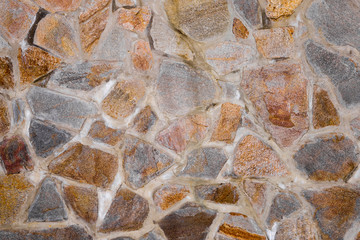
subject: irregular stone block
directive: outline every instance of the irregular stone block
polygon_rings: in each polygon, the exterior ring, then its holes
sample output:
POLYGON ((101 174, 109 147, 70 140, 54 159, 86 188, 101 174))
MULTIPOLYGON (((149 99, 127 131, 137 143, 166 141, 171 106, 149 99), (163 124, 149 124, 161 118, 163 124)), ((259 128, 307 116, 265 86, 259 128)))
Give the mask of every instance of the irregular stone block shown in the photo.
POLYGON ((14 84, 13 65, 9 57, 0 57, 0 88, 6 89, 10 89, 14 88, 15 82, 14 84))
POLYGON ((134 8, 128 9, 124 8, 120 8, 118 11, 118 15, 117 20, 120 25, 125 29, 136 32, 144 32, 145 30, 149 24, 151 17, 151 12, 150 8, 146 7, 136 7, 134 8))
POLYGON ((297 7, 301 4, 302 0, 267 0, 268 5, 267 5, 266 9, 266 13, 267 17, 275 19, 292 15, 297 7))
POLYGON ((206 178, 215 179, 218 175, 227 160, 227 157, 222 149, 218 148, 210 147, 195 149, 187 155, 187 164, 185 168, 181 171, 181 175, 200 178, 206 178))
POLYGON ((132 61, 135 68, 135 69, 145 71, 151 69, 153 62, 153 58, 150 46, 148 42, 143 40, 138 40, 134 45, 134 51, 131 53, 132 57, 132 61))
POLYGON ((103 121, 95 121, 91 126, 91 128, 89 132, 89 136, 98 142, 102 142, 109 145, 113 146, 115 145, 121 140, 124 133, 122 130, 112 129, 114 128, 107 127, 103 121))
POLYGON ((254 210, 258 215, 259 216, 263 216, 265 213, 266 207, 268 204, 270 198, 271 200, 271 194, 270 194, 274 188, 271 184, 267 182, 259 181, 252 179, 246 179, 244 182, 243 188, 244 188, 246 195, 249 199, 252 206, 254 210))
POLYGON ((77 98, 66 96, 50 90, 44 88, 36 87, 32 87, 27 94, 26 98, 28 102, 35 117, 46 120, 50 120, 56 123, 62 124, 71 128, 80 129, 87 117, 93 117, 97 111, 95 104, 87 102, 83 100, 77 98))
POLYGON ((323 128, 324 127, 334 125, 339 125, 340 121, 338 113, 331 100, 329 97, 328 93, 324 90, 319 88, 320 87, 315 86, 313 96, 313 124, 315 129, 323 128))
POLYGON ((119 189, 110 207, 100 228, 100 232, 104 232, 105 233, 115 231, 129 231, 136 230, 140 229, 143 225, 143 223, 147 217, 149 212, 149 206, 148 202, 144 198, 137 194, 127 189, 119 189))
POLYGON ((183 63, 171 61, 163 61, 160 67, 160 72, 156 83, 156 87, 159 107, 165 111, 171 114, 184 115, 194 108, 198 107, 202 107, 210 104, 215 96, 216 90, 214 83, 204 72, 198 72, 183 63))
POLYGON ((311 219, 310 219, 306 216, 299 216, 297 217, 293 217, 286 219, 281 222, 280 223, 277 229, 275 237, 275 240, 286 240, 291 239, 298 240, 302 239, 307 240, 313 240, 320 239, 317 232, 317 228, 314 224, 311 219))
POLYGON ((249 25, 253 26, 258 25, 261 23, 260 12, 260 6, 258 2, 258 0, 233 0, 234 5, 236 12, 246 20, 249 25))
POLYGON ((202 185, 196 186, 195 189, 195 193, 197 197, 201 199, 210 201, 223 204, 236 204, 239 199, 239 193, 237 187, 229 183, 224 183, 224 184, 202 185))
POLYGON ((6 134, 9 130, 10 128, 10 121, 9 117, 10 117, 7 104, 1 97, 0 100, 0 136, 2 136, 6 134))
POLYGON ((315 141, 307 143, 301 147, 299 151, 294 155, 294 159, 299 169, 308 175, 311 180, 322 181, 335 181, 341 179, 345 180, 350 173, 355 169, 358 164, 358 152, 356 147, 352 140, 342 135, 331 134, 330 135, 315 139, 315 141))
MULTIPOLYGON (((25 105, 25 104, 23 100, 21 99, 15 99, 12 103, 13 121, 13 123, 14 125, 18 125, 22 123, 25 117, 25 111, 24 113, 25 105)), ((5 122, 5 119, 2 121, 5 122)), ((0 128, 1 129, 1 126, 0 128)), ((1 130, 0 131, 1 133, 1 130)))
POLYGON ((134 188, 141 188, 153 179, 160 175, 172 166, 174 159, 169 156, 161 151, 157 149, 148 143, 137 138, 129 136, 124 140, 124 144, 123 165, 125 172, 125 176, 127 183, 131 185, 134 188))
POLYGON ((300 202, 294 194, 290 193, 281 192, 276 195, 270 208, 270 211, 266 221, 267 225, 271 228, 272 225, 276 222, 280 222, 283 218, 287 217, 294 212, 300 209, 301 208, 301 204, 300 202))
POLYGON ((36 3, 48 11, 53 12, 73 11, 74 11, 80 6, 81 2, 82 1, 72 0, 34 0, 36 3))
POLYGON ((152 110, 150 106, 147 106, 141 110, 136 116, 134 120, 134 127, 139 133, 143 133, 143 134, 147 133, 150 128, 154 125, 157 120, 158 119, 156 115, 152 110))
POLYGON ((157 207, 162 210, 166 210, 174 205, 183 199, 190 194, 190 189, 187 187, 182 185, 174 184, 168 184, 162 186, 154 192, 153 197, 154 202, 157 207))
POLYGON ((234 18, 233 21, 233 26, 232 31, 237 40, 242 39, 246 39, 248 37, 249 33, 249 32, 244 24, 238 18, 234 18))
POLYGON ((108 153, 104 152, 100 150, 91 148, 80 143, 76 143, 52 161, 49 166, 49 170, 50 172, 61 176, 70 178, 84 183, 91 184, 98 187, 108 188, 112 183, 118 170, 118 161, 116 157, 108 153))
POLYGON ((160 220, 159 225, 164 232, 168 240, 180 240, 184 239, 191 240, 205 240, 209 230, 209 228, 216 216, 216 212, 194 203, 187 203, 179 209, 166 216, 160 220))

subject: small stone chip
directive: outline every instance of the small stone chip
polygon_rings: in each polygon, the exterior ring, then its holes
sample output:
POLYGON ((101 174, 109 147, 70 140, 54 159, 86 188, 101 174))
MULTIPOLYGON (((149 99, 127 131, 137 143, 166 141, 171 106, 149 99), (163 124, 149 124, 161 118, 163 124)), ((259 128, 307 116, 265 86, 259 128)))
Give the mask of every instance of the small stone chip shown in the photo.
POLYGON ((183 185, 173 184, 168 184, 162 186, 154 192, 153 197, 154 202, 157 207, 162 210, 166 210, 174 205, 183 199, 190 194, 190 189, 187 187, 183 185))
POLYGON ((139 133, 143 133, 143 134, 147 133, 156 122, 158 118, 157 117, 155 113, 152 110, 150 106, 147 106, 141 110, 136 116, 134 120, 134 127, 139 133))
POLYGON ((249 32, 244 24, 238 18, 234 18, 233 21, 233 26, 232 31, 235 36, 237 40, 242 39, 246 39, 248 37, 249 33, 249 32))

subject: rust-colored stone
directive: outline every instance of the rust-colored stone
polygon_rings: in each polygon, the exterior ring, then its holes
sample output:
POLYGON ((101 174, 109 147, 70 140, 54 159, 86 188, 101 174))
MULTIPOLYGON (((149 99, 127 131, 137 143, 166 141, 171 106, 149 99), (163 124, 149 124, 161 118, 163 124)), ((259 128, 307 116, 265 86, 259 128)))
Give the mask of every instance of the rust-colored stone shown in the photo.
POLYGON ((278 18, 292 15, 297 7, 301 4, 302 0, 267 0, 268 6, 267 4, 266 10, 266 14, 269 18, 278 19, 278 18))
POLYGON ((296 216, 298 217, 294 217, 288 218, 286 219, 281 222, 280 223, 277 229, 275 237, 275 240, 313 240, 320 239, 318 236, 317 229, 312 220, 308 218, 310 217, 304 216, 296 216))
POLYGON ((137 70, 141 70, 145 71, 151 69, 153 62, 153 58, 150 46, 148 42, 143 40, 139 40, 135 43, 134 47, 134 51, 131 53, 132 57, 132 61, 134 66, 137 70))
POLYGON ((334 125, 339 125, 340 121, 338 113, 327 93, 325 90, 319 88, 319 87, 315 86, 313 98, 313 124, 315 129, 323 128, 324 127, 334 125))
POLYGON ((236 204, 239 199, 239 193, 237 187, 229 183, 223 183, 225 184, 204 185, 200 185, 195 187, 195 194, 201 199, 223 204, 236 204))
POLYGON ((9 117, 10 117, 7 104, 1 97, 0 100, 0 136, 4 135, 5 134, 9 131, 10 127, 10 121, 9 117))
POLYGON ((13 69, 13 65, 9 57, 0 57, 0 88, 9 89, 14 88, 15 84, 14 81, 13 69))
POLYGON ((249 33, 248 29, 246 27, 238 18, 234 18, 233 20, 233 24, 232 31, 236 38, 237 39, 246 39, 248 37, 249 33))
POLYGON ((81 2, 82 1, 76 0, 34 0, 35 2, 48 11, 53 12, 72 11, 74 11, 80 6, 81 2))
POLYGON ((146 7, 137 7, 135 8, 127 9, 123 8, 119 9, 118 12, 118 20, 119 24, 123 26, 126 29, 131 31, 140 32, 144 32, 144 31, 147 27, 150 21, 151 17, 151 12, 150 8, 146 7))
POLYGON ((147 106, 141 110, 136 116, 134 120, 134 128, 140 133, 147 133, 150 128, 154 125, 157 120, 157 116, 156 115, 152 110, 150 106, 147 106))
POLYGON ((105 143, 110 145, 113 146, 115 145, 121 140, 124 133, 123 131, 107 127, 103 121, 97 121, 93 123, 89 132, 89 136, 95 140, 96 141, 105 143))
POLYGON ((116 3, 120 6, 133 6, 135 5, 134 0, 116 0, 116 3))
POLYGON ((157 207, 162 210, 166 210, 174 205, 183 199, 190 194, 190 191, 188 187, 182 185, 174 184, 168 184, 162 186, 154 192, 153 197, 154 202, 157 207))

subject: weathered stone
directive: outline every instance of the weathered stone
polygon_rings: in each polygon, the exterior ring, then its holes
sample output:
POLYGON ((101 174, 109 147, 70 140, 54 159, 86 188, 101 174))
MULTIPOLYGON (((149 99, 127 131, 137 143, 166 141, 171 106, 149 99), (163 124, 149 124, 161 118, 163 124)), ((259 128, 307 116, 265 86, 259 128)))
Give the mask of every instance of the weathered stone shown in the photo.
MULTIPOLYGON (((12 108, 13 118, 12 120, 14 125, 18 125, 22 123, 25 117, 25 111, 24 113, 25 105, 25 104, 23 100, 21 99, 15 99, 12 103, 12 108)), ((1 121, 4 122, 5 122, 5 119, 1 121)), ((0 131, 1 134, 1 130, 0 131)), ((1 129, 1 126, 0 128, 1 129)))
POLYGON ((59 148, 68 142, 72 138, 71 134, 64 130, 59 129, 53 125, 47 124, 41 121, 33 119, 30 123, 29 132, 30 141, 37 155, 45 158, 52 154, 55 150, 59 148))
POLYGON ((344 57, 328 50, 323 46, 309 39, 305 44, 305 48, 307 59, 310 64, 314 69, 317 73, 328 76, 332 82, 337 88, 340 94, 346 105, 356 104, 360 102, 360 95, 356 93, 360 92, 360 72, 355 60, 344 57))
POLYGON ((227 157, 222 149, 217 148, 213 147, 202 148, 196 149, 191 152, 187 155, 187 163, 186 167, 182 170, 181 175, 189 176, 193 177, 202 178, 206 178, 215 179, 218 175, 227 160, 227 157))
POLYGON ((268 5, 267 5, 266 9, 266 13, 267 17, 275 19, 292 15, 297 7, 300 5, 303 0, 267 0, 268 5))
POLYGON ((260 6, 257 0, 233 0, 236 12, 242 16, 247 22, 249 24, 253 26, 258 25, 261 23, 260 12, 260 6))
POLYGON ((108 153, 104 152, 100 150, 91 148, 80 143, 76 143, 56 158, 50 163, 49 168, 50 172, 61 176, 66 177, 82 182, 105 188, 109 187, 113 181, 118 170, 118 161, 116 157, 108 153))
POLYGON ((288 239, 297 240, 314 240, 319 239, 316 228, 311 219, 310 219, 306 216, 299 216, 297 217, 293 217, 286 219, 281 222, 280 223, 277 229, 275 237, 275 240, 290 240, 288 239))
POLYGON ((47 177, 43 181, 33 202, 29 209, 28 222, 52 222, 63 221, 67 219, 67 214, 63 200, 56 188, 56 184, 51 178, 47 177))
POLYGON ((259 181, 252 179, 246 179, 244 182, 243 188, 244 188, 246 195, 247 195, 254 210, 259 216, 263 216, 265 213, 266 208, 267 204, 269 201, 270 197, 270 193, 273 189, 272 185, 270 183, 266 182, 259 181))
POLYGON ((14 136, 10 138, 5 138, 0 144, 0 158, 2 161, 5 168, 7 174, 13 174, 20 173, 24 169, 29 170, 33 170, 34 166, 30 155, 28 151, 28 148, 23 138, 19 136, 14 136))
POLYGON ((135 68, 135 69, 145 71, 151 69, 153 62, 153 58, 150 46, 148 42, 143 40, 138 40, 134 45, 134 51, 131 53, 132 57, 132 61, 135 68))
POLYGON ((24 49, 19 48, 18 54, 18 58, 20 74, 20 84, 25 85, 32 83, 37 79, 43 76, 57 68, 60 65, 61 59, 60 59, 37 47, 29 46, 24 49))
POLYGON ((358 117, 354 119, 350 122, 350 126, 353 132, 353 133, 357 139, 360 139, 360 117, 358 117))
POLYGON ((98 197, 97 192, 95 188, 86 188, 74 186, 66 186, 64 188, 65 200, 71 207, 77 215, 88 223, 95 224, 98 216, 98 197))
POLYGON ((233 24, 232 31, 237 40, 242 39, 246 39, 248 37, 249 33, 248 29, 246 27, 238 18, 234 18, 233 20, 233 24))
POLYGON ((135 188, 140 188, 170 168, 174 161, 171 157, 157 149, 148 143, 137 138, 129 136, 124 141, 125 148, 123 158, 123 165, 125 172, 125 177, 128 184, 135 188))
POLYGON ((166 236, 168 240, 180 240, 184 239, 191 240, 205 240, 209 230, 209 228, 216 216, 216 212, 194 203, 187 203, 179 209, 166 216, 160 220, 159 224, 166 236))
POLYGON ((145 83, 141 80, 124 80, 118 83, 117 83, 113 90, 109 93, 102 103, 102 107, 105 113, 113 118, 118 119, 122 119, 128 117, 135 109, 138 102, 144 97, 145 93, 145 83))
POLYGON ((266 222, 270 228, 276 222, 280 222, 283 218, 287 217, 294 212, 300 209, 301 205, 300 201, 297 198, 294 194, 290 193, 281 192, 276 195, 270 208, 270 211, 268 216, 266 222))
POLYGON ((133 238, 125 237, 121 237, 112 239, 110 240, 135 240, 133 238))
POLYGON ((190 189, 187 187, 182 185, 174 184, 168 184, 162 186, 154 192, 153 197, 154 202, 157 207, 162 210, 166 210, 174 205, 183 199, 190 194, 190 189))
POLYGON ((134 0, 116 0, 117 5, 120 6, 133 6, 135 5, 134 0))
POLYGON ((10 89, 14 88, 15 84, 14 81, 13 69, 13 65, 9 57, 0 57, 0 88, 6 89, 10 89))
POLYGON ((205 55, 207 63, 215 69, 215 71, 222 75, 226 75, 227 74, 241 69, 241 65, 251 59, 255 52, 250 47, 236 42, 226 41, 227 42, 222 42, 206 50, 205 55))
POLYGON ((11 48, 8 42, 4 39, 2 35, 0 33, 0 51, 6 52, 4 51, 9 51, 11 48))
POLYGON ((154 230, 144 235, 140 238, 138 239, 141 240, 166 240, 166 238, 158 231, 154 230))
POLYGON ((343 1, 329 0, 322 0, 320 1, 314 1, 306 13, 306 17, 310 19, 314 22, 315 27, 323 34, 328 41, 334 44, 342 46, 349 45, 354 47, 360 51, 360 16, 359 14, 360 6, 357 0, 347 0, 343 1))
POLYGON ((140 32, 144 32, 147 27, 149 24, 151 17, 151 12, 150 8, 146 7, 137 7, 129 9, 124 8, 120 8, 118 11, 118 19, 117 17, 118 22, 123 28, 131 31, 140 32))
POLYGON ((57 12, 70 11, 74 11, 80 6, 81 2, 82 1, 74 0, 33 0, 43 8, 50 12, 57 12))
POLYGON ((152 110, 150 106, 148 105, 139 112, 136 116, 134 120, 134 128, 140 133, 147 133, 150 128, 154 125, 157 120, 157 116, 156 115, 152 110))
POLYGON ((9 117, 10 117, 7 104, 6 101, 1 98, 0 99, 0 136, 4 135, 9 131, 10 127, 10 121, 9 117))
POLYGON ((173 150, 178 153, 183 152, 186 148, 187 145, 191 142, 195 143, 201 141, 205 136, 208 130, 210 124, 205 114, 197 114, 195 115, 191 115, 177 120, 172 123, 166 128, 164 130, 160 131, 156 138, 157 142, 169 149, 173 150))
POLYGON ((108 144, 112 146, 116 145, 122 138, 123 134, 124 136, 124 131, 111 128, 106 126, 104 122, 102 121, 95 121, 91 126, 91 128, 89 132, 89 136, 98 142, 102 142, 106 144, 108 144))
POLYGON ((280 159, 276 152, 269 146, 256 137, 251 135, 246 135, 241 141, 238 145, 235 150, 235 158, 233 162, 233 171, 236 176, 241 177, 250 177, 248 176, 261 177, 284 176, 289 174, 284 163, 280 159))
POLYGON ((158 102, 159 106, 165 111, 172 114, 183 115, 187 113, 193 108, 205 106, 211 103, 212 99, 215 97, 216 89, 212 80, 203 72, 198 72, 183 63, 171 61, 163 61, 160 67, 160 72, 156 83, 158 102))
POLYGON ((234 140, 236 133, 237 130, 241 122, 241 107, 238 105, 230 103, 224 103, 223 105, 222 103, 220 117, 218 121, 217 126, 214 131, 211 138, 211 141, 223 141, 227 143, 232 143, 234 140))
POLYGON ((358 158, 357 156, 358 152, 356 147, 352 140, 342 135, 330 134, 332 135, 325 136, 318 138, 313 142, 309 142, 302 146, 298 152, 294 155, 294 159, 299 169, 308 175, 311 180, 322 181, 335 181, 341 179, 345 180, 350 173, 355 169, 358 164, 358 158))
POLYGON ((241 84, 243 90, 250 100, 255 106, 266 128, 272 135, 275 141, 281 146, 289 146, 305 132, 308 128, 308 119, 307 112, 308 108, 307 89, 307 80, 303 74, 299 64, 286 61, 273 64, 258 68, 245 70, 241 84))
POLYGON ((95 104, 87 102, 83 100, 77 98, 66 96, 50 90, 43 88, 38 87, 34 87, 29 90, 26 96, 29 104, 34 115, 38 118, 52 121, 56 123, 62 124, 71 128, 80 129, 87 117, 93 117, 97 111, 95 104))
POLYGON ((201 199, 210 201, 223 204, 236 204, 239 199, 239 193, 237 187, 229 183, 224 183, 224 184, 202 185, 196 186, 195 189, 195 193, 197 197, 201 199))
POLYGON ((127 189, 119 189, 110 207, 100 228, 100 232, 123 231, 128 231, 137 230, 141 228, 144 222, 148 215, 149 211, 149 206, 148 202, 144 198, 137 194, 127 189))
POLYGON ((200 0, 202 1, 194 0, 167 0, 165 3, 165 9, 170 22, 177 28, 193 39, 199 41, 208 41, 223 35, 226 31, 230 22, 230 15, 228 9, 228 4, 227 0, 200 0))
POLYGON ((315 86, 314 90, 313 99, 313 124, 315 129, 323 128, 324 127, 334 125, 339 125, 340 121, 338 113, 327 93, 325 90, 319 88, 319 87, 315 86))
POLYGON ((294 27, 279 27, 281 28, 264 29, 255 31, 253 35, 255 39, 257 46, 258 51, 266 58, 270 59, 275 58, 288 58, 292 56, 295 50, 294 39, 293 40, 294 27))
POLYGON ((317 191, 308 190, 303 192, 305 197, 313 206, 315 208, 314 219, 318 224, 321 235, 321 239, 328 240, 339 240, 343 239, 346 232, 351 226, 354 220, 359 218, 360 212, 359 202, 360 200, 360 190, 343 187, 333 187, 317 191))
POLYGON ((256 223, 254 219, 240 213, 231 212, 226 214, 219 228, 215 238, 217 240, 233 240, 237 239, 242 240, 267 240, 265 235, 256 223))

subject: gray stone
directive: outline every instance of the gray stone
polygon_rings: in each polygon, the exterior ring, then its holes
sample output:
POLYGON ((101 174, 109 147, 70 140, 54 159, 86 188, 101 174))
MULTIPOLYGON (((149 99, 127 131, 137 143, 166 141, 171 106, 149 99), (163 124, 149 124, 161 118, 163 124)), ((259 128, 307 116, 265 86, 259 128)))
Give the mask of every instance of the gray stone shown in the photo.
POLYGON ((47 89, 36 87, 32 87, 27 94, 27 99, 34 115, 38 118, 52 121, 56 123, 62 124, 71 128, 80 129, 87 117, 90 117, 95 115, 97 111, 95 104, 86 102, 86 101, 76 98, 63 95, 47 89))
POLYGON ((260 17, 260 12, 258 0, 233 0, 236 12, 247 21, 247 23, 253 26, 260 24, 261 20, 260 17))
POLYGON ((273 224, 273 223, 281 221, 283 218, 288 216, 292 213, 300 209, 301 205, 299 201, 294 194, 281 192, 282 193, 280 193, 276 195, 270 208, 270 211, 268 216, 266 222, 270 228, 273 224))
POLYGON ((139 240, 166 240, 158 231, 154 230, 150 232, 141 237, 139 240))
POLYGON ((0 35, 0 49, 1 51, 5 51, 10 49, 10 46, 6 40, 0 35))
POLYGON ((55 182, 50 178, 46 178, 42 183, 40 188, 29 210, 28 221, 33 222, 52 222, 63 221, 67 219, 67 215, 64 203, 58 191, 57 191, 55 182))
POLYGON ((24 112, 25 104, 23 100, 21 99, 17 99, 12 102, 13 118, 13 122, 15 125, 19 125, 24 119, 24 112))
POLYGON ((56 149, 62 146, 66 143, 72 138, 71 134, 63 130, 56 128, 56 126, 44 123, 44 122, 34 119, 30 122, 29 132, 30 142, 34 148, 37 155, 41 157, 45 158, 52 154, 56 149))

